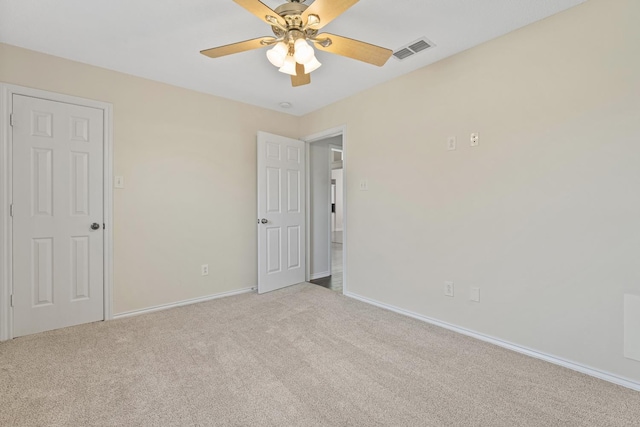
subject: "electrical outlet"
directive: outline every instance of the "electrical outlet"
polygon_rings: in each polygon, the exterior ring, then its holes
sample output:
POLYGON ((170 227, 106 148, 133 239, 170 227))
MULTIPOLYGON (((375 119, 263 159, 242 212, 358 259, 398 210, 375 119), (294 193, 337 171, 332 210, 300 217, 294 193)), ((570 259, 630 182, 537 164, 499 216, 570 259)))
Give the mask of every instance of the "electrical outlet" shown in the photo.
POLYGON ((478 146, 479 144, 479 134, 477 133, 472 133, 470 137, 470 146, 473 147, 478 146))
POLYGON ((203 264, 201 267, 201 272, 202 276, 206 276, 209 275, 209 265, 207 264, 203 264))
POLYGON ((452 151, 456 150, 457 142, 457 140, 455 136, 451 136, 453 137, 448 137, 447 142, 447 149, 448 151, 452 151))
POLYGON ((476 302, 480 302, 480 288, 476 287, 472 287, 470 290, 470 300, 476 302))
POLYGON ((454 297, 454 283, 449 281, 448 281, 444 283, 444 295, 450 297, 454 297))

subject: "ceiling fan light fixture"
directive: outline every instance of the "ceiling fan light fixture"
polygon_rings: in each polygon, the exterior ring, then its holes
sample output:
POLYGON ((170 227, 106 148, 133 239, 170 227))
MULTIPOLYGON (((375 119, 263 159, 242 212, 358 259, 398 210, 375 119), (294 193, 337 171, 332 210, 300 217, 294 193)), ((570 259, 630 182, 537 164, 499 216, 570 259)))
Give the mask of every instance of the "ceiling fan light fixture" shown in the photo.
POLYGON ((300 38, 295 41, 294 46, 294 57, 296 62, 305 65, 313 60, 314 56, 314 50, 304 38, 300 38))
POLYGON ((321 67, 322 65, 317 59, 314 55, 311 61, 310 61, 306 64, 304 64, 305 74, 309 74, 314 71, 321 67))
POLYGON ((282 67, 285 63, 288 53, 289 48, 287 44, 283 42, 279 42, 271 49, 267 50, 267 58, 274 66, 278 67, 282 67))
POLYGON ((313 14, 312 14, 308 16, 306 27, 308 28, 312 28, 320 24, 320 19, 317 15, 313 14))
POLYGON ((294 76, 297 75, 296 66, 296 62, 293 56, 289 55, 287 55, 282 66, 279 70, 280 72, 294 76))
MULTIPOLYGON (((383 66, 393 54, 391 50, 354 39, 328 33, 319 33, 320 30, 359 1, 357 0, 277 0, 285 3, 273 9, 262 0, 232 0, 270 26, 274 36, 265 36, 203 50, 199 53, 211 58, 218 58, 237 53, 268 47, 266 54, 268 60, 282 72, 290 75, 292 88, 309 84, 311 80, 310 73, 322 66, 315 56, 315 48, 377 66, 383 66)), ((415 42, 408 47, 414 47, 415 42)))

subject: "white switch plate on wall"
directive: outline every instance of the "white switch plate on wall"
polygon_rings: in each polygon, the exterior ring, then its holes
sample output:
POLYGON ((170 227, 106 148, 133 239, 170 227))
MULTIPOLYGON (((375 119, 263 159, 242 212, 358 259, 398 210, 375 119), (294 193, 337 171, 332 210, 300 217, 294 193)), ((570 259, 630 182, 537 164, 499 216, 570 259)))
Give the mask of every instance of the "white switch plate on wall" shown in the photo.
POLYGON ((480 302, 480 288, 476 287, 472 287, 470 290, 470 300, 476 302, 480 302))
POLYGON ((446 281, 444 284, 444 295, 450 297, 454 297, 454 283, 450 281, 446 281))
POLYGON ((124 188, 124 177, 122 176, 115 176, 114 179, 114 187, 117 188, 121 189, 124 188))
POLYGON ((361 180, 360 181, 360 191, 368 191, 368 181, 365 179, 361 180))
POLYGON ((447 142, 447 150, 450 151, 456 150, 457 142, 456 137, 454 136, 450 137, 448 137, 447 142))

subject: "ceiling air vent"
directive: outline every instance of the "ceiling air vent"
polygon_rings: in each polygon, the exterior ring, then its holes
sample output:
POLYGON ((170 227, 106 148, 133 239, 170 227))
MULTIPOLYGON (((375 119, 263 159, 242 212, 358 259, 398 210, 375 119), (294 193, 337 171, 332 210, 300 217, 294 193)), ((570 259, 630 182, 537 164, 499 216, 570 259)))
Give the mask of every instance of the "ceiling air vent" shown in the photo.
POLYGON ((423 37, 395 51, 393 54, 398 60, 403 60, 420 52, 436 46, 427 39, 423 37))
POLYGON ((414 54, 411 50, 407 48, 404 48, 400 50, 393 53, 393 55, 397 58, 401 60, 406 58, 414 54))

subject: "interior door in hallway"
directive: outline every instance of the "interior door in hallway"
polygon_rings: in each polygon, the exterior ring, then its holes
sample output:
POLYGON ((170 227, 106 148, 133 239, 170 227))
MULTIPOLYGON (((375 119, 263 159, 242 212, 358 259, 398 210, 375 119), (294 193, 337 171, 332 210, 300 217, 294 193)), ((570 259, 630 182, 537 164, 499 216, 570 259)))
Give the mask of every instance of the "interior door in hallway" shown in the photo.
POLYGON ((14 95, 12 100, 13 216, 13 337, 104 319, 103 246, 103 134, 104 119, 103 110, 20 95, 14 95))
POLYGON ((257 166, 258 188, 258 293, 268 292, 305 281, 305 264, 306 260, 305 249, 305 202, 305 142, 262 132, 259 132, 257 141, 258 159, 257 166))

